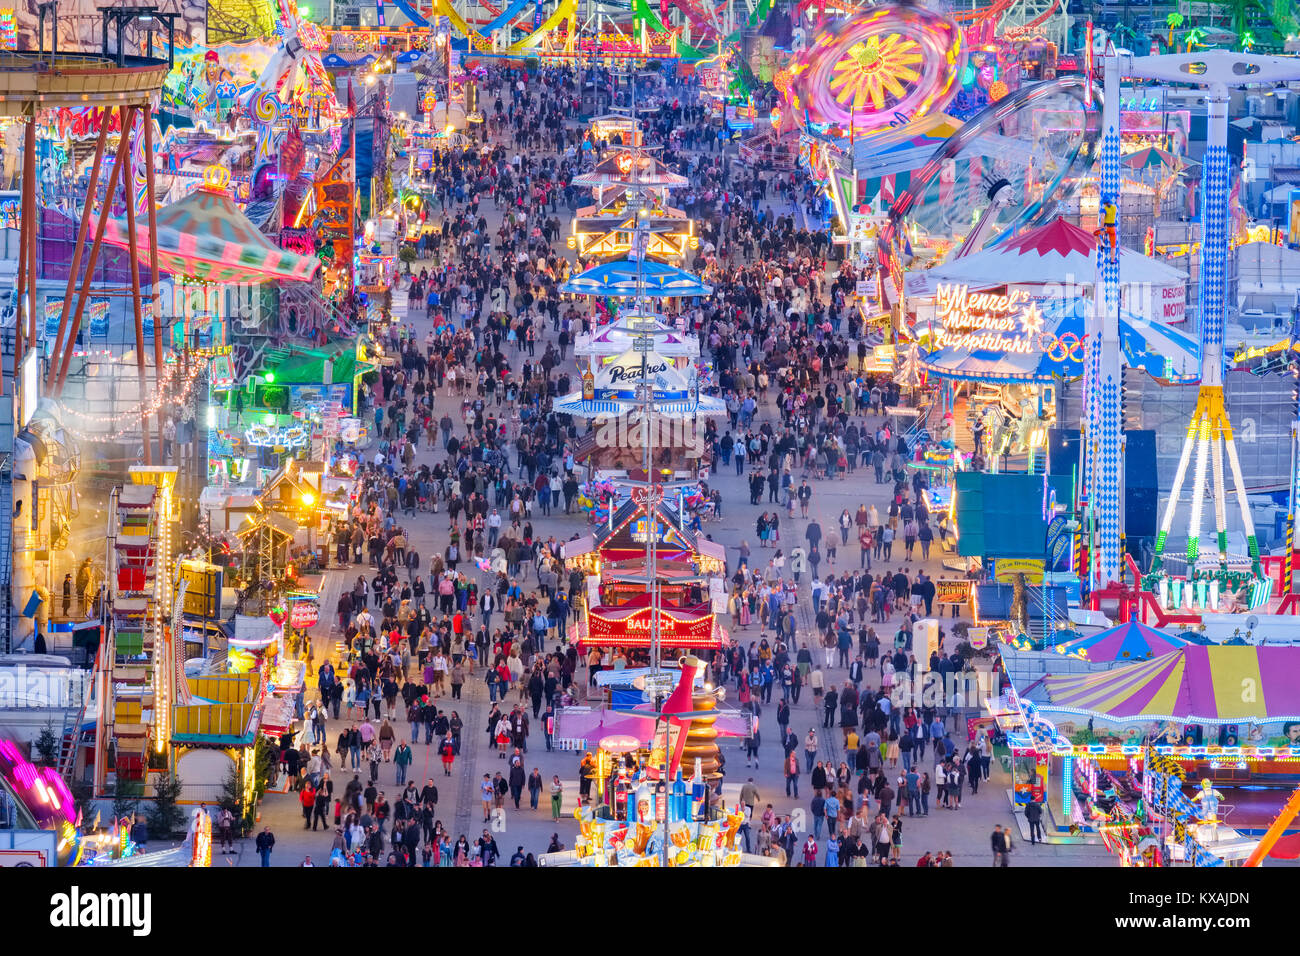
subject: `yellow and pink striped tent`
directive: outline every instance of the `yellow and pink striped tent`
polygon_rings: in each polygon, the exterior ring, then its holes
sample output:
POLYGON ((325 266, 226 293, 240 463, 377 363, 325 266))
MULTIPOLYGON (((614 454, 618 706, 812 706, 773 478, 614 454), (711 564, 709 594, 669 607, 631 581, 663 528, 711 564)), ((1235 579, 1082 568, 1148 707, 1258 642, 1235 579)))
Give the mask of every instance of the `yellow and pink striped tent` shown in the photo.
POLYGON ((1207 723, 1244 721, 1253 722, 1300 720, 1300 646, 1212 646, 1188 646, 1146 661, 1093 674, 1052 676, 1043 679, 1048 699, 1039 706, 1045 712, 1061 712, 1103 717, 1207 723))

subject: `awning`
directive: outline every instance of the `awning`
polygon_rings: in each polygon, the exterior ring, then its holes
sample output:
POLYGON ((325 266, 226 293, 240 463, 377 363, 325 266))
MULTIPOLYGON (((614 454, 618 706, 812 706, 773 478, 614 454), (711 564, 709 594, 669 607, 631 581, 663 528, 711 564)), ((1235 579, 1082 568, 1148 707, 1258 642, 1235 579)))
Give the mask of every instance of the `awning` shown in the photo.
MULTIPOLYGON (((1096 272, 1096 237, 1091 233, 1059 217, 1047 223, 994 246, 927 270, 909 272, 904 283, 907 296, 932 296, 938 284, 967 285, 972 289, 981 289, 1008 283, 1041 284, 1057 283, 1066 286, 1090 285, 1096 272)), ((1120 248, 1121 284, 1173 285, 1187 281, 1187 273, 1130 249, 1120 248)))
MULTIPOLYGON (((554 737, 561 739, 595 741, 610 735, 628 735, 648 744, 655 735, 657 721, 649 715, 641 715, 634 711, 618 711, 606 709, 563 708, 556 713, 554 737)), ((711 728, 720 736, 741 737, 749 733, 749 718, 737 711, 720 711, 711 728)), ((658 732, 662 740, 663 726, 660 722, 658 732)))
POLYGON ((725 563, 726 559, 726 554, 725 547, 719 543, 703 537, 698 537, 696 544, 697 548, 701 554, 714 558, 721 562, 725 563))
POLYGON ((587 534, 576 539, 564 542, 561 547, 562 555, 567 560, 585 554, 590 553, 594 547, 594 536, 591 534, 587 534))
MULTIPOLYGON (((218 283, 257 283, 265 281, 308 281, 321 265, 316 257, 299 255, 276 246, 252 224, 239 207, 224 191, 201 186, 195 193, 156 211, 159 266, 164 273, 218 283)), ((105 226, 105 239, 121 248, 129 248, 127 223, 122 219, 109 219, 105 226)), ((137 223, 137 253, 142 262, 147 262, 149 254, 149 232, 147 220, 137 223)))

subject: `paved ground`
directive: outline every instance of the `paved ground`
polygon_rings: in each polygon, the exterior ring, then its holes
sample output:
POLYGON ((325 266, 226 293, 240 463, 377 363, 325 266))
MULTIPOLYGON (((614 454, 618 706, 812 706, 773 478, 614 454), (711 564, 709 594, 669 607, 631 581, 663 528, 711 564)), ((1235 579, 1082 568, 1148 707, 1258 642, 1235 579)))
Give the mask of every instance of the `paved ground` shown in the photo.
MULTIPOLYGON (((484 828, 477 787, 483 773, 506 768, 486 738, 487 694, 481 682, 466 685, 465 700, 453 704, 466 724, 463 752, 451 778, 443 776, 437 758, 424 743, 415 745, 411 775, 419 785, 431 775, 439 791, 438 815, 454 836, 464 833, 472 842, 484 828)), ((913 863, 925 850, 951 850, 958 865, 989 865, 989 835, 994 824, 1011 825, 1007 775, 995 766, 992 780, 973 796, 967 794, 957 812, 934 808, 928 817, 904 820, 904 861, 913 863)), ((542 793, 540 809, 530 810, 526 791, 521 810, 509 806, 503 819, 492 826, 504 858, 522 844, 526 852, 543 852, 554 832, 571 848, 578 827, 571 814, 576 802, 578 755, 545 752, 541 733, 534 721, 525 768, 539 768, 545 781, 558 773, 565 782, 565 811, 559 823, 551 822, 548 793, 542 793)), ((733 800, 747 777, 753 775, 764 803, 771 802, 779 813, 806 806, 812 795, 805 775, 798 800, 786 797, 774 705, 763 709, 763 740, 758 769, 746 768, 739 745, 729 744, 724 798, 733 800)), ((305 832, 294 794, 269 794, 261 808, 261 824, 270 825, 278 840, 273 865, 297 865, 307 853, 318 863, 327 859, 334 832, 305 832)), ((741 540, 750 542, 755 567, 767 561, 753 531, 758 514, 768 506, 748 506, 747 477, 737 475, 733 464, 714 477, 726 504, 721 518, 704 526, 707 533, 726 546, 733 567, 741 540)), ((830 536, 842 509, 856 510, 860 503, 885 507, 888 485, 876 485, 870 472, 859 471, 840 481, 808 480, 815 487, 811 512, 830 536)), ((1030 846, 1022 840, 1012 864, 1096 865, 1111 862, 1102 847, 1030 846)), ((446 515, 421 514, 403 521, 414 548, 426 556, 446 546, 446 515)), ((554 534, 560 541, 586 529, 585 518, 560 514, 547 518, 534 514, 533 523, 539 536, 554 534)), ((801 739, 809 727, 822 725, 809 692, 793 710, 792 727, 801 739)), ((337 632, 331 630, 333 614, 325 614, 314 638, 314 657, 317 662, 332 654, 337 632)), ((356 577, 342 570, 329 572, 322 606, 330 612, 344 583, 356 577)), ((819 731, 823 758, 837 763, 844 755, 838 731, 819 731)), ((782 519, 782 546, 786 552, 802 538, 806 521, 782 519)), ((404 316, 406 295, 395 294, 399 314, 413 326, 419 342, 429 326, 423 315, 404 316)), ((381 770, 381 782, 391 802, 400 792, 391 763, 381 770)), ((242 841, 237 865, 259 865, 250 839, 242 841)), ((839 556, 836 569, 858 563, 858 549, 852 540, 839 556)), ((902 544, 884 567, 918 569, 922 562, 898 560, 902 544)), ((811 623, 810 597, 804 576, 802 617, 805 627, 811 623)), ((745 642, 758 638, 757 621, 733 636, 745 642)), ((459 410, 458 401, 439 396, 437 413, 459 410)), ((942 573, 937 552, 923 565, 933 577, 942 573)), ((351 776, 336 767, 331 775, 340 791, 351 776)), ((847 672, 836 667, 827 671, 827 681, 844 682, 847 672)), ((336 739, 340 722, 328 722, 327 741, 336 739)), ((404 720, 395 726, 400 737, 408 737, 410 728, 404 720)), ((433 461, 431 450, 422 447, 418 461, 433 461)), ((491 229, 497 226, 495 212, 488 210, 491 229)), ((789 209, 773 203, 778 214, 789 209)), ((771 405, 761 411, 773 417, 771 405)))

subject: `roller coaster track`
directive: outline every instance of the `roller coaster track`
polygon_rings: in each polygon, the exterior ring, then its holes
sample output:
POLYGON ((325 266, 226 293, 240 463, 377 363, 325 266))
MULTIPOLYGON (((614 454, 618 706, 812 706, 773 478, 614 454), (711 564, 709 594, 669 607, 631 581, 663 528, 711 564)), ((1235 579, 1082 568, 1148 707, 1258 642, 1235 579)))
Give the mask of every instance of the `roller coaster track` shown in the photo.
POLYGON ((996 0, 987 8, 978 8, 970 10, 953 11, 950 16, 955 22, 964 23, 978 21, 990 18, 1000 19, 1003 14, 1013 6, 1016 0, 996 0))

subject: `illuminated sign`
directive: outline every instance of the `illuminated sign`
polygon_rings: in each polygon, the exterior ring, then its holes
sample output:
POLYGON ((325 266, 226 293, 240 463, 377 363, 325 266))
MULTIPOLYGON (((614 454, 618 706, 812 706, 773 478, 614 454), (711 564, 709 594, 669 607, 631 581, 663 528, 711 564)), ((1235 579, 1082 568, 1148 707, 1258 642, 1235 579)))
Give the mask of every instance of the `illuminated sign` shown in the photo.
MULTIPOLYGON (((641 543, 648 543, 649 539, 648 523, 646 518, 642 517, 634 522, 631 529, 631 535, 634 541, 641 543)), ((666 525, 657 519, 654 523, 654 531, 656 543, 664 541, 667 530, 666 525)))
POLYGON ((936 289, 936 318, 941 327, 936 334, 936 346, 977 351, 1028 354, 1034 351, 1036 338, 1043 325, 1043 319, 1036 302, 1024 290, 1016 290, 1007 294, 971 293, 966 285, 941 284, 936 289))
POLYGON ((306 599, 295 599, 290 607, 290 626, 296 629, 307 629, 315 626, 319 619, 319 605, 316 600, 306 599))
POLYGON ((637 55, 665 57, 676 56, 676 33, 669 31, 660 32, 647 30, 644 34, 644 52, 640 39, 634 36, 613 32, 607 32, 589 37, 581 37, 578 42, 578 50, 585 54, 610 55, 637 55))
POLYGON ((293 426, 286 428, 275 428, 259 425, 253 425, 244 432, 244 440, 249 446, 264 447, 300 447, 306 445, 310 437, 307 430, 299 426, 293 426))
POLYGON ((967 580, 941 580, 935 580, 936 591, 933 603, 940 605, 964 605, 969 603, 971 592, 971 582, 967 580))
MULTIPOLYGON (((654 623, 651 607, 642 607, 620 618, 605 617, 594 608, 588 620, 588 643, 600 645, 647 646, 653 631, 654 623)), ((713 642, 714 615, 710 613, 702 615, 663 607, 660 612, 659 631, 661 637, 670 640, 673 646, 700 646, 713 642)))

